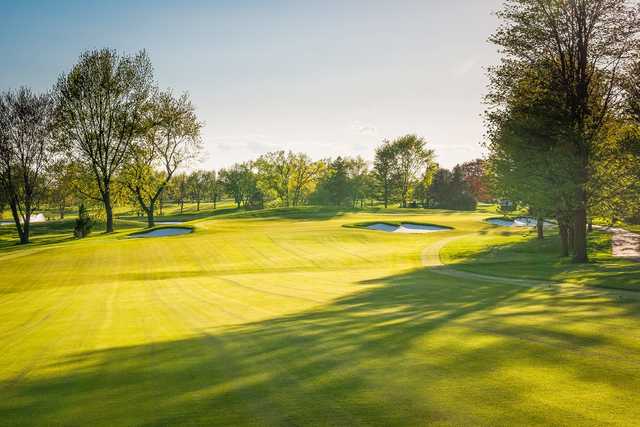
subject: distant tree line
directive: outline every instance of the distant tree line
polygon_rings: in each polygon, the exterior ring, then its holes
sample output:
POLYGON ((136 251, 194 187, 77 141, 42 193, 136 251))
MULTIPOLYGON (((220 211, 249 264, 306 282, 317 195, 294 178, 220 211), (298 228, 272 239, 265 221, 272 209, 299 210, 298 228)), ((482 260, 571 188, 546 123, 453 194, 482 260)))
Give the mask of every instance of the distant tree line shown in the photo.
POLYGON ((427 149, 425 140, 415 135, 406 135, 391 141, 384 141, 376 151, 373 165, 360 157, 339 157, 314 161, 305 154, 281 151, 267 153, 252 161, 243 162, 218 171, 218 191, 233 198, 237 207, 260 208, 267 206, 289 207, 310 204, 357 208, 380 202, 386 207, 396 204, 402 207, 413 207, 474 210, 478 200, 490 201, 482 171, 483 163, 479 160, 456 166, 452 172, 438 167, 434 160, 433 150, 427 149))
POLYGON ((269 152, 255 159, 218 170, 196 170, 186 173, 202 155, 201 131, 203 126, 188 95, 160 89, 154 78, 152 65, 146 51, 126 56, 109 49, 83 51, 74 67, 60 76, 50 92, 38 94, 25 87, 0 93, 0 214, 8 207, 22 243, 29 242, 32 214, 44 205, 59 212, 60 219, 71 206, 80 206, 75 235, 82 237, 89 233, 92 223, 86 206, 100 205, 106 232, 114 231, 114 205, 133 205, 146 219, 149 227, 154 226, 156 216, 168 202, 177 203, 182 213, 186 202, 194 202, 198 211, 202 202, 212 202, 215 208, 222 197, 232 198, 238 208, 291 207, 314 204, 356 208, 380 202, 385 206, 461 209, 474 209, 477 201, 488 197, 483 182, 484 163, 477 161, 457 166, 451 171, 439 168, 433 152, 423 138, 409 134, 381 144, 376 150, 372 165, 361 157, 339 157, 313 160, 307 154, 282 151, 269 152))

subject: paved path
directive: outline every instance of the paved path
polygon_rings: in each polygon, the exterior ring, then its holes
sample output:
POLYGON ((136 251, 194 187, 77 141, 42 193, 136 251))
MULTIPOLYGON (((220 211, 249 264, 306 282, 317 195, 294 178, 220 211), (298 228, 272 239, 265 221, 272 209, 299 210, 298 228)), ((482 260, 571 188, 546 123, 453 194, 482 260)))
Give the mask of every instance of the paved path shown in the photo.
POLYGON ((632 260, 640 262, 640 234, 630 232, 621 228, 605 227, 597 227, 598 229, 612 234, 612 254, 613 256, 632 260))

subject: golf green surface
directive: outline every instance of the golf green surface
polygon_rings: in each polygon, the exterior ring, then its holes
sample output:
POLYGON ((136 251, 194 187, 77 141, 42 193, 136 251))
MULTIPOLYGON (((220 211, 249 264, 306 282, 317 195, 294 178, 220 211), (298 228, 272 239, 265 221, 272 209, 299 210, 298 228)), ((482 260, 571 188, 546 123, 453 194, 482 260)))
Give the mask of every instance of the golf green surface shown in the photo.
POLYGON ((3 230, 0 252, 0 425, 426 425, 633 425, 640 418, 640 297, 631 290, 640 284, 640 267, 608 257, 606 235, 593 235, 595 264, 577 268, 555 257, 554 235, 541 244, 528 235, 481 222, 491 213, 391 210, 347 212, 308 208, 232 214, 192 220, 193 234, 160 238, 130 239, 127 234, 141 230, 128 221, 117 233, 73 241, 60 236, 67 232, 48 223, 26 248, 9 245, 9 230, 3 230), (423 234, 382 233, 351 226, 372 221, 429 223, 454 228, 446 232, 423 234), (531 284, 486 276, 520 277, 571 282, 565 285, 531 284))

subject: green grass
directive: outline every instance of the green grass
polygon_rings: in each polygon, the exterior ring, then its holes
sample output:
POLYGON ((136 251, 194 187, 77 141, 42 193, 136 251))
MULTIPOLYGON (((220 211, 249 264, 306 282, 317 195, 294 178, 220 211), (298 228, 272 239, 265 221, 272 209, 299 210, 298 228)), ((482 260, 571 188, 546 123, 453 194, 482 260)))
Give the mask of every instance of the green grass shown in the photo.
MULTIPOLYGON (((314 207, 234 213, 190 221, 194 234, 154 239, 125 239, 127 234, 143 227, 122 229, 113 235, 96 234, 86 240, 49 241, 43 229, 33 245, 0 247, 0 425, 165 425, 188 424, 217 425, 573 425, 634 424, 640 417, 640 377, 640 300, 599 290, 526 287, 453 278, 423 266, 424 255, 449 242, 446 251, 467 239, 472 244, 505 238, 505 244, 530 244, 518 235, 501 236, 499 231, 481 221, 490 212, 466 213, 414 210, 342 211, 314 207), (451 231, 421 235, 378 233, 344 225, 371 222, 421 222, 454 227, 451 231)), ((463 256, 471 263, 484 251, 480 245, 463 256)))

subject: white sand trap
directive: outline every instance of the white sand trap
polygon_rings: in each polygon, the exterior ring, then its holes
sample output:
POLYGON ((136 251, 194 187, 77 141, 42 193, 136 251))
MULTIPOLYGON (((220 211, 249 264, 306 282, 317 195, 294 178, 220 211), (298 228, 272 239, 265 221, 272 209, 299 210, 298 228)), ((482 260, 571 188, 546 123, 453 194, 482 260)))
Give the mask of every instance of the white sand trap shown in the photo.
MULTIPOLYGON (((493 225, 505 227, 534 227, 537 225, 537 221, 535 218, 527 217, 518 217, 513 220, 496 218, 492 218, 485 220, 487 222, 493 225)), ((545 219, 543 226, 545 228, 554 227, 555 224, 545 219)))
POLYGON ((36 215, 35 215, 30 218, 30 223, 37 223, 46 222, 46 217, 41 213, 36 215))
POLYGON ((431 233, 433 232, 446 231, 450 230, 449 228, 437 226, 430 225, 408 224, 402 224, 398 226, 382 223, 378 223, 367 226, 367 229, 378 231, 390 232, 394 233, 415 234, 431 233))
POLYGON ((192 233, 193 230, 189 228, 161 228, 159 229, 155 229, 147 232, 131 235, 130 238, 144 238, 161 237, 181 235, 192 233))
POLYGON ((487 223, 498 226, 506 227, 510 227, 514 226, 514 221, 510 220, 500 219, 495 218, 491 218, 484 221, 488 222, 487 223))
MULTIPOLYGON (((39 223, 46 222, 47 220, 45 216, 41 213, 40 214, 32 215, 30 219, 31 224, 35 223, 39 223)), ((0 226, 7 225, 13 225, 16 223, 13 221, 0 221, 0 226)))

